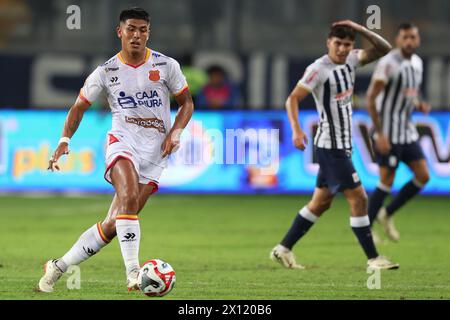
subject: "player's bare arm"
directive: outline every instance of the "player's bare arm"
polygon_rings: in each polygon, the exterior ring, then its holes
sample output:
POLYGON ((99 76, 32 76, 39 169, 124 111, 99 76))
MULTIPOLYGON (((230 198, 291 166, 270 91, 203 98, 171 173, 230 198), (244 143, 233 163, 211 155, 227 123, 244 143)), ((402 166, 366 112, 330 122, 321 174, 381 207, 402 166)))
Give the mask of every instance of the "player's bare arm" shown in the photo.
POLYGON ((361 64, 364 65, 372 62, 387 54, 392 48, 389 42, 379 35, 371 31, 363 26, 356 23, 350 20, 345 20, 334 23, 333 26, 338 25, 344 25, 350 27, 360 34, 365 38, 372 44, 372 48, 361 50, 359 59, 361 64))
POLYGON ((293 90, 287 99, 285 104, 287 111, 293 134, 292 135, 292 140, 295 147, 303 151, 308 143, 308 139, 306 134, 303 131, 300 126, 299 119, 299 103, 305 99, 310 93, 307 89, 299 85, 297 85, 293 90))
POLYGON ((376 134, 375 138, 375 142, 377 150, 382 154, 387 154, 391 148, 389 140, 384 134, 382 128, 381 122, 379 118, 378 113, 376 109, 376 104, 375 102, 378 95, 384 90, 386 85, 384 81, 375 79, 371 81, 367 94, 366 99, 367 103, 368 111, 372 120, 376 134))
POLYGON ((177 150, 179 146, 181 134, 183 130, 189 122, 192 116, 194 110, 194 106, 193 102, 192 97, 189 91, 185 91, 180 95, 175 97, 179 107, 174 123, 170 131, 167 135, 161 146, 162 150, 162 157, 169 155, 177 150))
MULTIPOLYGON (((85 112, 89 108, 90 104, 83 100, 78 98, 75 103, 70 109, 66 118, 63 129, 62 133, 62 137, 66 137, 70 139, 74 135, 77 130, 85 112)), ((57 147, 50 160, 48 170, 54 171, 55 169, 60 170, 57 162, 61 156, 69 153, 69 149, 68 142, 60 142, 57 147)))

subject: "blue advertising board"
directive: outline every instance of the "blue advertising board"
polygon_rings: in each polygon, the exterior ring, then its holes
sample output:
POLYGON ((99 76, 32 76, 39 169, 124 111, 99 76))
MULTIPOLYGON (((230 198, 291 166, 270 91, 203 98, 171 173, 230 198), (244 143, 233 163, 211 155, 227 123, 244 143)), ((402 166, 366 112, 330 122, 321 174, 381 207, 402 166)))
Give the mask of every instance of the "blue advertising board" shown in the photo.
MULTIPOLYGON (((308 134, 310 143, 304 153, 292 147, 290 126, 284 111, 227 111, 223 112, 195 112, 190 124, 183 134, 180 149, 170 157, 168 168, 164 171, 160 183, 160 192, 193 193, 311 193, 314 188, 318 167, 315 162, 312 141, 318 118, 316 111, 300 111, 301 125, 308 134)), ((104 180, 106 135, 111 125, 111 114, 92 111, 86 113, 76 135, 72 138, 70 155, 61 159, 61 171, 54 173, 47 171, 48 161, 60 136, 66 113, 62 111, 25 111, 8 110, 0 112, 0 192, 55 191, 112 192, 112 187, 104 180)), ((423 192, 429 194, 450 194, 450 113, 436 111, 430 115, 413 114, 421 137, 420 142, 426 155, 430 170, 430 181, 423 192)), ((366 112, 356 111, 353 118, 354 147, 353 160, 361 181, 368 191, 373 190, 378 181, 378 169, 371 152, 369 134, 371 126, 369 117, 366 112)), ((397 173, 393 189, 398 190, 412 175, 403 163, 397 173)))

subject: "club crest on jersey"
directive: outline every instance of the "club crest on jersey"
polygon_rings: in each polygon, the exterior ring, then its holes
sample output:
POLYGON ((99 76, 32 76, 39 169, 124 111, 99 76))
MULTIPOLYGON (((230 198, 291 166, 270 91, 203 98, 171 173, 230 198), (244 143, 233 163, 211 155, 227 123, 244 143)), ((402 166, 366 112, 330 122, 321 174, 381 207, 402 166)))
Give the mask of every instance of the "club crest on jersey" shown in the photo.
POLYGON ((149 73, 149 80, 153 81, 155 82, 160 80, 160 74, 159 70, 150 70, 149 73))

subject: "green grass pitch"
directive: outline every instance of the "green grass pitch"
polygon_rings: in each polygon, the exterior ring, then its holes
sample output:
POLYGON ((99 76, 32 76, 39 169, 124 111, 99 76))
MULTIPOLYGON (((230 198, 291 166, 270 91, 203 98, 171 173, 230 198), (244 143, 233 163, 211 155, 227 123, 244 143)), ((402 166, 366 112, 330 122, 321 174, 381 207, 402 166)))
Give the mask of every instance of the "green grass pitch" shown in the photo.
MULTIPOLYGON (((381 272, 381 289, 367 289, 366 259, 349 226, 348 206, 342 197, 336 198, 330 211, 326 213, 294 249, 299 261, 307 266, 308 270, 286 270, 269 260, 269 251, 283 236, 296 213, 310 198, 305 196, 157 195, 150 200, 140 216, 142 236, 140 254, 141 263, 150 258, 160 258, 170 263, 176 271, 177 281, 174 290, 167 296, 161 299, 450 299, 450 226, 449 197, 418 197, 402 209, 395 218, 402 237, 399 243, 391 242, 377 246, 380 252, 401 264, 400 270, 381 272)), ((125 286, 125 273, 117 239, 81 266, 81 290, 70 290, 66 288, 67 274, 59 281, 53 294, 44 294, 33 291, 42 273, 42 265, 47 259, 59 257, 66 252, 83 231, 104 217, 112 195, 85 197, 36 197, 0 196, 0 299, 151 299, 138 292, 127 293, 125 286)))

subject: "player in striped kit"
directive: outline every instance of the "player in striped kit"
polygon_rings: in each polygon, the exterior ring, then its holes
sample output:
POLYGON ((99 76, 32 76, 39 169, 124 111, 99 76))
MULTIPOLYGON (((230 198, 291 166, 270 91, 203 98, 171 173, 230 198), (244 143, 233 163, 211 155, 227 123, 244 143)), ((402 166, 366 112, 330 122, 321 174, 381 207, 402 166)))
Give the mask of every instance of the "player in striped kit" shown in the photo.
POLYGON ((310 202, 299 211, 286 235, 278 245, 273 248, 270 255, 271 259, 279 263, 286 268, 303 269, 304 267, 296 262, 292 249, 297 242, 311 227, 318 218, 329 208, 336 193, 342 191, 350 206, 350 225, 367 257, 369 267, 380 269, 397 269, 399 265, 378 254, 373 242, 367 210, 367 196, 351 161, 352 147, 352 121, 352 99, 356 68, 371 62, 388 53, 391 48, 390 44, 380 36, 360 25, 348 20, 333 24, 327 40, 328 53, 320 58, 310 65, 286 101, 286 106, 293 133, 292 139, 296 148, 304 150, 308 141, 307 136, 300 127, 298 119, 298 104, 308 95, 312 92, 319 115, 320 121, 314 141, 315 150, 320 168, 318 173, 316 187, 310 202), (371 49, 359 50, 353 49, 356 32, 366 38, 372 45, 371 49))
POLYGON ((121 12, 117 34, 121 41, 122 49, 119 53, 97 68, 86 80, 75 103, 68 113, 59 144, 49 163, 49 170, 58 169, 57 159, 69 152, 69 141, 75 133, 83 117, 84 113, 102 92, 106 92, 112 115, 112 129, 108 132, 105 179, 114 186, 115 194, 106 218, 87 229, 64 255, 58 259, 49 260, 45 265, 45 275, 39 280, 38 289, 43 292, 53 292, 55 283, 71 265, 78 265, 98 252, 117 236, 125 266, 128 290, 137 290, 137 276, 140 268, 139 261, 140 227, 138 215, 151 195, 157 191, 159 178, 167 164, 167 156, 176 150, 179 145, 181 133, 188 123, 193 113, 193 102, 179 64, 173 59, 146 47, 150 32, 150 20, 147 12, 139 8, 132 8, 121 12), (172 93, 180 107, 172 126, 170 112, 170 97, 172 93))
POLYGON ((393 214, 408 201, 420 192, 429 179, 429 173, 424 155, 418 142, 419 136, 411 117, 414 108, 428 114, 431 105, 419 99, 419 94, 423 73, 422 59, 415 53, 420 44, 419 28, 410 23, 404 23, 399 26, 396 41, 396 48, 380 60, 375 70, 367 95, 368 108, 373 122, 375 131, 374 136, 376 160, 379 165, 380 179, 378 186, 372 194, 369 203, 369 216, 372 222, 377 218, 389 238, 394 241, 399 241, 400 235, 393 222, 393 214), (399 192, 385 208, 383 202, 390 192, 398 166, 401 161, 407 164, 414 174, 414 178, 403 186, 399 192))

